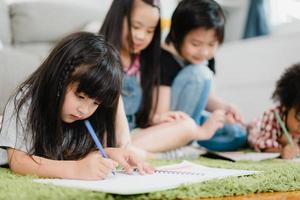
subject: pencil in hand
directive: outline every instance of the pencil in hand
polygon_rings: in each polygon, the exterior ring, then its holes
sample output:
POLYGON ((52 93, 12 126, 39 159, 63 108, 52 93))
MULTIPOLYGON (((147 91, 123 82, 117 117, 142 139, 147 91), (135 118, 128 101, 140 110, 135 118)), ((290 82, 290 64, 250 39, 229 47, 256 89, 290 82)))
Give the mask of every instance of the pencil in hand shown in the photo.
POLYGON ((275 114, 276 119, 283 131, 283 132, 287 139, 289 144, 292 145, 293 145, 293 141, 291 136, 287 130, 287 129, 280 116, 277 110, 276 109, 275 114))
MULTIPOLYGON (((101 143, 96 134, 96 133, 89 120, 84 120, 84 123, 88 131, 96 145, 97 149, 98 147, 99 152, 103 158, 108 158, 108 156, 107 156, 101 143)), ((115 175, 115 173, 116 172, 112 171, 112 174, 115 175)))

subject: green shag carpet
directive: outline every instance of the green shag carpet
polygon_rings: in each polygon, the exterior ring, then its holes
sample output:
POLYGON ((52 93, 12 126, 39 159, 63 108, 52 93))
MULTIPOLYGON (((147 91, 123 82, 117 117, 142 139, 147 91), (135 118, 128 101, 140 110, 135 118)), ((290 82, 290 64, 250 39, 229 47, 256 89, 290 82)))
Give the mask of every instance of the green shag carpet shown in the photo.
MULTIPOLYGON (((242 161, 244 162, 234 162, 204 158, 200 158, 197 160, 193 160, 192 162, 212 167, 218 167, 240 169, 261 171, 263 172, 250 176, 236 177, 232 177, 183 186, 175 189, 139 195, 124 196, 118 195, 114 195, 78 189, 66 188, 57 186, 40 184, 32 182, 32 179, 37 177, 27 176, 21 176, 14 174, 8 169, 0 168, 0 199, 16 199, 20 200, 25 199, 31 200, 42 199, 64 200, 67 199, 87 199, 91 200, 102 199, 138 199, 142 200, 165 199, 193 199, 203 197, 212 197, 233 196, 247 194, 266 192, 280 192, 300 190, 300 163, 293 163, 277 159, 258 162, 242 161)), ((176 163, 175 161, 151 161, 152 164, 157 165, 162 165, 176 163)))

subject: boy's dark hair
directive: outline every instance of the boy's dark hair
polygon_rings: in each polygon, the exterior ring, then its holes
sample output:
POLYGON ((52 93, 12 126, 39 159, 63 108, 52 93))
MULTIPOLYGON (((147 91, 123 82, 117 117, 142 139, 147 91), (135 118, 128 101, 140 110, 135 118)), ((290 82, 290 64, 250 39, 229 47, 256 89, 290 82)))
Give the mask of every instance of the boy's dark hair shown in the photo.
MULTIPOLYGON (((145 127, 149 125, 149 119, 152 106, 156 107, 157 103, 157 97, 155 102, 153 104, 153 91, 156 89, 154 88, 159 86, 159 76, 160 41, 161 30, 160 27, 160 19, 155 29, 153 38, 151 42, 146 49, 141 52, 141 85, 143 93, 141 106, 139 111, 137 114, 136 122, 139 127, 145 127)), ((122 46, 122 41, 121 34, 123 30, 123 21, 126 16, 127 20, 129 33, 131 32, 131 20, 130 22, 134 1, 136 0, 114 0, 107 14, 99 33, 103 34, 107 40, 112 44, 120 51, 122 46)), ((147 4, 159 9, 158 0, 140 0, 147 4)), ((131 40, 131 34, 129 34, 129 42, 133 41, 131 40)), ((132 59, 134 56, 132 54, 132 59)))
POLYGON ((273 100, 278 102, 288 110, 292 108, 295 108, 296 114, 298 117, 300 114, 300 63, 297 63, 286 69, 278 81, 277 81, 275 90, 273 93, 272 98, 273 100))
POLYGON ((181 47, 184 39, 187 34, 191 31, 198 28, 211 29, 215 29, 217 39, 220 44, 224 41, 224 35, 225 17, 221 8, 219 4, 213 0, 182 0, 178 5, 175 10, 172 16, 171 23, 170 31, 166 38, 166 42, 168 45, 171 41, 179 53, 181 52, 181 47))
POLYGON ((21 94, 20 99, 16 95, 14 99, 17 115, 17 120, 21 122, 21 111, 27 102, 30 102, 26 120, 27 124, 22 128, 32 130, 32 137, 33 145, 31 151, 35 155, 57 160, 64 159, 78 159, 83 157, 92 150, 96 148, 82 121, 76 121, 70 124, 64 123, 61 119, 61 111, 67 89, 70 84, 78 84, 77 93, 83 92, 87 96, 100 102, 101 104, 89 119, 96 129, 97 135, 102 141, 107 141, 107 146, 115 146, 115 124, 118 101, 121 91, 122 73, 118 52, 99 35, 85 32, 79 32, 69 35, 60 41, 41 65, 18 89, 17 94, 21 94))

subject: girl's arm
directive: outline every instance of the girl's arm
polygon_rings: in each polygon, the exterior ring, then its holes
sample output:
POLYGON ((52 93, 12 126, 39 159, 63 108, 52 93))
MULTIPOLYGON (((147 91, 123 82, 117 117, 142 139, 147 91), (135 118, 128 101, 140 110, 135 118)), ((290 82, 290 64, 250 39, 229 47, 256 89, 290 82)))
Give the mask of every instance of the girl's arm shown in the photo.
POLYGON ((26 153, 25 152, 10 148, 7 149, 7 150, 10 169, 14 172, 19 174, 26 175, 35 175, 43 177, 60 178, 70 179, 91 180, 98 180, 103 179, 110 173, 114 170, 117 165, 117 163, 109 159, 105 159, 100 156, 99 152, 93 152, 89 154, 84 158, 80 160, 74 161, 67 161, 53 160, 45 158, 38 156, 31 156, 26 153))
MULTIPOLYGON (((164 113, 169 111, 171 106, 171 88, 168 86, 159 86, 158 89, 158 97, 157 106, 155 114, 159 114, 164 113)), ((156 93, 154 92, 153 96, 154 98, 153 102, 155 102, 156 97, 156 93)), ((153 107, 155 106, 154 104, 153 107)))
POLYGON ((206 109, 207 111, 212 112, 215 110, 219 109, 226 110, 227 108, 227 104, 226 104, 218 97, 213 89, 212 89, 209 95, 207 104, 206 109))
MULTIPOLYGON (((179 111, 170 111, 171 97, 171 87, 167 86, 159 86, 158 89, 158 96, 156 110, 155 107, 155 103, 153 103, 151 113, 151 125, 155 125, 167 122, 171 122, 182 119, 186 119, 190 117, 186 113, 179 111)), ((153 97, 153 102, 155 102, 157 93, 154 90, 153 97)))
POLYGON ((124 107, 123 101, 121 96, 120 96, 117 110, 116 121, 116 137, 117 143, 116 141, 117 147, 127 148, 126 147, 131 144, 130 133, 129 128, 125 112, 124 107))
POLYGON ((226 103, 219 98, 215 93, 213 90, 212 90, 209 95, 208 100, 207 107, 206 105, 206 110, 212 112, 216 110, 223 110, 226 112, 227 122, 232 123, 240 123, 244 124, 244 120, 243 117, 237 107, 231 104, 226 103))
POLYGON ((141 148, 135 147, 137 146, 132 145, 131 140, 130 132, 126 116, 125 112, 124 107, 123 101, 121 96, 120 95, 119 102, 117 111, 116 122, 116 137, 117 143, 116 141, 117 147, 119 147, 124 148, 132 151, 138 155, 139 157, 144 159, 146 158, 153 157, 153 155, 145 151, 141 148))

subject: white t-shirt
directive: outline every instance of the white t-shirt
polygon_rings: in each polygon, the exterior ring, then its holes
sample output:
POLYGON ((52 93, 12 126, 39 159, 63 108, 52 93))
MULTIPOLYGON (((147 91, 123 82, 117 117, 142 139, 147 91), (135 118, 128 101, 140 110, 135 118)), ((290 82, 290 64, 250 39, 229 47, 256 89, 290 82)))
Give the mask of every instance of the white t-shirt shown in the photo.
POLYGON ((26 126, 27 122, 26 122, 28 110, 30 104, 30 100, 27 101, 22 107, 20 111, 20 121, 17 122, 16 117, 16 115, 14 103, 14 98, 11 98, 7 105, 6 105, 3 118, 3 122, 0 134, 0 148, 2 148, 0 152, 0 164, 7 164, 8 162, 6 152, 6 148, 10 147, 21 151, 29 153, 33 146, 32 143, 32 133, 30 130, 26 129, 26 126))

